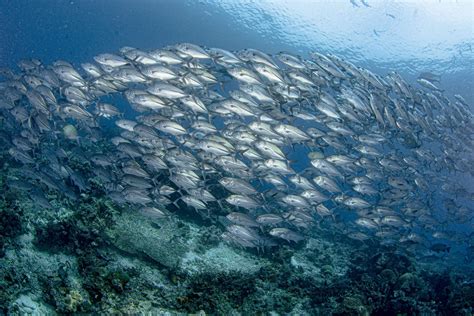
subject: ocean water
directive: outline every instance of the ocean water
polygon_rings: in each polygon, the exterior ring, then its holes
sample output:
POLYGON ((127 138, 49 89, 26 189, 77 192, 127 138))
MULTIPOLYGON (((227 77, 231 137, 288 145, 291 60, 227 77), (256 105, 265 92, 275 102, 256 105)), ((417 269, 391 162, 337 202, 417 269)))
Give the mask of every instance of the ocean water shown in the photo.
MULTIPOLYGON (((195 160, 204 160, 187 137, 194 119, 178 113, 173 119, 183 123, 186 134, 163 137, 175 144, 167 149, 178 156, 162 158, 170 165, 171 157, 177 161, 173 172, 156 171, 148 180, 135 177, 143 168, 149 173, 140 155, 121 156, 109 140, 120 135, 115 119, 137 120, 143 112, 128 103, 125 90, 142 88, 141 83, 130 82, 121 92, 94 96, 81 106, 92 113, 98 102, 113 103, 122 114, 113 120, 93 114, 98 126, 79 123, 80 119, 47 113, 51 126, 43 129, 35 111, 21 121, 9 106, 0 107, 2 165, 1 190, 0 314, 38 313, 135 314, 288 315, 394 315, 398 314, 471 315, 474 303, 474 243, 473 120, 474 103, 473 6, 472 1, 379 1, 363 0, 317 1, 303 0, 233 1, 187 0, 91 1, 12 1, 0 0, 0 67, 20 74, 19 60, 38 59, 46 66, 62 59, 77 68, 102 53, 117 53, 126 45, 146 52, 180 43, 192 43, 207 49, 215 47, 238 53, 251 47, 276 58, 282 52, 312 60, 314 52, 342 59, 386 79, 395 71, 424 98, 428 93, 441 94, 454 105, 459 94, 467 111, 452 114, 437 133, 414 124, 394 112, 402 133, 379 129, 376 120, 358 125, 341 119, 358 136, 370 131, 383 133, 385 139, 373 145, 380 152, 368 158, 385 179, 377 194, 364 197, 371 211, 348 209, 340 211, 340 205, 354 194, 349 180, 364 175, 359 169, 336 180, 342 189, 322 203, 331 215, 321 217, 313 204, 309 213, 295 202, 280 202, 301 192, 285 177, 285 190, 264 182, 260 164, 250 168, 260 176, 248 181, 257 191, 258 206, 236 206, 213 173, 200 164, 196 175, 205 185, 193 194, 175 178, 175 169, 193 168, 195 160), (129 188, 144 186, 145 192, 161 189, 154 202, 164 213, 142 209, 147 203, 123 201, 125 181, 129 188), (265 225, 252 226, 257 216, 267 213, 285 216, 284 228, 291 232, 283 237, 265 225), (229 212, 250 214, 252 243, 234 239, 233 230, 246 225, 228 217, 229 212), (417 201, 375 218, 373 214, 387 191, 396 199, 417 201), (412 154, 421 160, 413 169, 408 162, 384 175, 385 163, 399 163, 412 154), (41 145, 24 144, 20 129, 37 129, 41 145), (385 182, 402 174, 410 189, 392 190, 385 182), (436 76, 435 89, 424 88, 417 79, 436 76), (402 224, 380 222, 395 214, 402 217, 402 224), (65 128, 73 127, 80 137, 68 138, 65 128), (429 188, 425 190, 416 181, 422 173, 429 188), (410 134, 424 146, 410 147, 410 134), (182 198, 202 194, 198 202, 182 198), (24 159, 10 148, 28 152, 24 159), (206 201, 202 189, 215 196, 206 201), (175 147, 189 154, 180 156, 175 147), (134 175, 127 178, 126 166, 134 175), (171 193, 161 194, 167 185, 171 193)), ((312 178, 321 174, 308 170, 315 159, 310 153, 326 156, 347 153, 328 141, 285 143, 281 145, 286 165, 298 176, 312 178)), ((327 118, 314 122, 296 115, 290 102, 281 102, 282 121, 307 132, 312 128, 326 129, 327 118)), ((227 97, 240 85, 214 62, 203 62, 220 81, 210 90, 227 97)), ((344 137, 343 142, 351 159, 365 158, 356 148, 358 137, 344 137)), ((345 87, 353 88, 358 80, 348 82, 329 80, 330 94, 340 96, 345 87)), ((221 131, 233 122, 217 115, 207 120, 221 131)), ((58 100, 69 100, 65 85, 52 91, 58 100)), ((31 97, 20 96, 13 106, 30 108, 31 97)), ((235 120, 247 126, 257 119, 239 114, 235 120)), ((250 164, 244 156, 249 149, 239 149, 230 155, 250 164)), ((428 116, 426 108, 411 109, 415 116, 428 116)), ((218 171, 219 178, 236 174, 218 171)), ((305 105, 305 96, 296 100, 305 105)))
POLYGON ((131 46, 143 49, 151 49, 180 42, 188 42, 234 50, 250 47, 273 53, 285 51, 307 55, 311 50, 338 55, 362 67, 366 67, 380 74, 395 70, 411 81, 421 72, 429 71, 442 76, 442 89, 462 94, 469 103, 473 103, 473 45, 474 37, 472 28, 473 10, 472 1, 417 1, 395 2, 373 1, 368 7, 356 1, 354 5, 349 1, 231 1, 139 1, 135 3, 123 0, 112 3, 104 1, 2 1, 0 38, 2 43, 0 50, 0 63, 11 66, 21 59, 31 56, 49 62, 60 58, 74 62, 83 62, 102 52, 114 51, 123 46, 131 46))

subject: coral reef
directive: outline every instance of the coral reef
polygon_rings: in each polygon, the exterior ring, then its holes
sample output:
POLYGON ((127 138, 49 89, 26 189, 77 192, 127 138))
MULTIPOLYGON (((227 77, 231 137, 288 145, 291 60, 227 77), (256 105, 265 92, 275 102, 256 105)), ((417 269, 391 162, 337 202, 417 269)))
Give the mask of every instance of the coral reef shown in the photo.
POLYGON ((285 242, 265 251, 245 250, 227 245, 218 238, 220 231, 211 224, 197 224, 192 220, 163 218, 151 219, 131 209, 121 207, 100 196, 100 186, 89 194, 83 196, 73 205, 49 197, 54 209, 36 210, 29 199, 19 197, 8 187, 2 186, 3 194, 0 200, 1 249, 0 264, 0 312, 14 314, 61 314, 82 313, 127 314, 148 313, 160 315, 186 315, 190 313, 217 315, 397 315, 421 314, 466 315, 473 314, 474 287, 471 271, 448 270, 434 263, 432 267, 418 264, 416 258, 409 253, 399 253, 389 247, 376 244, 362 244, 337 236, 315 235, 306 242, 295 246, 285 242))

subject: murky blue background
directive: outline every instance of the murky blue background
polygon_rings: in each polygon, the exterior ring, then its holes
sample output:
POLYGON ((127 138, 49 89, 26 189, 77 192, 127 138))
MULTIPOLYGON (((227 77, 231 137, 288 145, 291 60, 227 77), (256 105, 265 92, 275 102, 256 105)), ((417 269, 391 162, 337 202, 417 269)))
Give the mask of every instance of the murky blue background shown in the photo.
POLYGON ((63 59, 76 63, 92 60, 93 56, 103 52, 112 52, 123 46, 132 46, 149 49, 184 41, 232 50, 251 47, 270 52, 289 51, 305 55, 311 50, 336 54, 380 74, 396 70, 412 82, 421 71, 430 71, 442 75, 441 87, 449 93, 461 93, 472 105, 474 98, 473 45, 473 1, 404 1, 400 3, 389 1, 354 0, 322 1, 298 0, 294 1, 272 0, 257 1, 207 0, 203 1, 177 0, 108 0, 78 0, 74 1, 46 0, 0 0, 0 66, 12 67, 20 58, 35 57, 49 63, 57 59, 63 59))

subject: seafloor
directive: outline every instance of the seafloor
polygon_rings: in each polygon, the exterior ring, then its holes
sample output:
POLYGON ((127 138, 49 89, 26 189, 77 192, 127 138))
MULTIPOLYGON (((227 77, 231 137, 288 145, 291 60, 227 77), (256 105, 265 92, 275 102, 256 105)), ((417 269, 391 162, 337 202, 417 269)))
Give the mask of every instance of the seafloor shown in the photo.
POLYGON ((190 210, 168 219, 152 220, 131 209, 120 207, 104 197, 99 183, 91 179, 92 190, 73 203, 49 194, 51 208, 41 208, 39 203, 7 185, 7 178, 12 176, 18 167, 8 162, 3 152, 0 179, 0 314, 131 314, 183 315, 189 313, 220 315, 473 315, 474 285, 471 274, 462 269, 450 268, 442 264, 444 253, 434 256, 431 263, 427 258, 422 264, 406 253, 399 253, 396 249, 370 242, 362 243, 328 231, 316 229, 310 241, 296 245, 284 244, 269 251, 249 251, 225 245, 219 238, 221 231, 212 223, 193 216, 190 210))

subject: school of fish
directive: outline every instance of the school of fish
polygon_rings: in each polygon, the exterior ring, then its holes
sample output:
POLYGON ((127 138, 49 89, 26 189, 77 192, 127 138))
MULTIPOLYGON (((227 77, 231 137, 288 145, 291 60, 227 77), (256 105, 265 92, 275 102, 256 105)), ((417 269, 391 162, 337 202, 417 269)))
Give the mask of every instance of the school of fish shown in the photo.
POLYGON ((19 71, 3 68, 0 75, 0 145, 16 168, 8 173, 7 186, 28 194, 38 207, 51 208, 51 192, 74 203, 98 185, 111 200, 155 218, 178 216, 182 212, 197 215, 222 228, 222 240, 239 247, 261 249, 287 243, 292 244, 303 242, 317 230, 337 232, 359 241, 371 240, 408 247, 431 246, 442 251, 452 242, 472 247, 472 180, 474 173, 474 121, 470 106, 460 94, 448 98, 438 86, 437 79, 428 73, 418 77, 419 87, 409 84, 396 71, 382 77, 338 57, 314 52, 307 58, 284 52, 272 55, 251 48, 233 52, 217 48, 206 48, 190 43, 181 43, 151 51, 124 46, 119 52, 99 54, 93 61, 76 67, 61 59, 48 66, 35 59, 18 61, 19 71), (461 224, 470 226, 471 231, 459 232, 448 227, 461 224))

